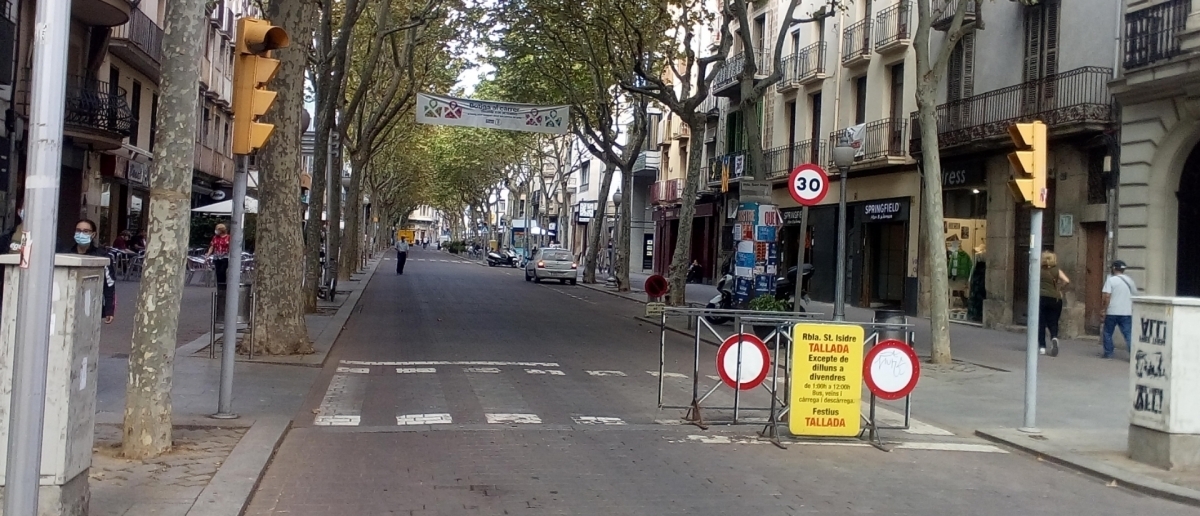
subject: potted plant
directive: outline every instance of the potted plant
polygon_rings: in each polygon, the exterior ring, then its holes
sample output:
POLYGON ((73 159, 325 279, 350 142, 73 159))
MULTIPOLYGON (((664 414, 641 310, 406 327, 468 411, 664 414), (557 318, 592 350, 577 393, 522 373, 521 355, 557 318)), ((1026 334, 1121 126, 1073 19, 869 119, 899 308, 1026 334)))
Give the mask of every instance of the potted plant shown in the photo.
MULTIPOLYGON (((760 295, 749 302, 748 309, 759 312, 790 312, 791 308, 786 299, 778 299, 772 295, 760 295)), ((765 340, 777 326, 771 325, 754 325, 753 330, 756 336, 765 340)))

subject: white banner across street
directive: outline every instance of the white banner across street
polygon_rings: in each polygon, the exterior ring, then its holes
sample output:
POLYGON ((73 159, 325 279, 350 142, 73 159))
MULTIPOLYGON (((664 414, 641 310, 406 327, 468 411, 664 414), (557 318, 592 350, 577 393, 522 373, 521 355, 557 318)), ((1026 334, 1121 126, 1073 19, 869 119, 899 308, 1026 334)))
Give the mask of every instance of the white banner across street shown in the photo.
POLYGON ((485 101, 442 96, 418 92, 417 103, 417 122, 427 124, 500 129, 505 130, 557 134, 566 134, 569 117, 569 106, 544 106, 525 104, 485 101))

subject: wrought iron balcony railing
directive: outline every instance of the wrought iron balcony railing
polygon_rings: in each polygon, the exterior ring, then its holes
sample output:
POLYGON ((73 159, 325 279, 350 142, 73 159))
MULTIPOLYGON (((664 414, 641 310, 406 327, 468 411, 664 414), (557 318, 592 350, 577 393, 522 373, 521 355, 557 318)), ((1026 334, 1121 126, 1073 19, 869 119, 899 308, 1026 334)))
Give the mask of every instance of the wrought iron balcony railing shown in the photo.
POLYGON ((879 51, 901 45, 911 40, 913 28, 912 23, 912 5, 910 0, 903 0, 881 11, 877 16, 875 30, 875 49, 879 51))
MULTIPOLYGON (((727 58, 722 68, 713 79, 712 87, 713 91, 720 91, 736 84, 745 67, 747 59, 747 53, 743 52, 727 58)), ((755 75, 767 75, 771 73, 773 54, 766 50, 755 50, 753 54, 757 70, 755 75)))
MULTIPOLYGON (((1107 124, 1112 122, 1114 113, 1108 83, 1112 75, 1112 69, 1099 67, 1083 67, 1044 78, 998 89, 937 106, 939 148, 946 148, 1006 135, 1009 126, 1017 122, 1040 120, 1052 129, 1072 124, 1107 124)), ((913 150, 920 148, 920 131, 912 131, 913 150)))
POLYGON ((161 63, 163 29, 138 9, 133 9, 128 22, 113 29, 112 38, 117 39, 127 40, 136 46, 157 63, 161 63))
MULTIPOLYGON (((132 112, 126 100, 126 91, 122 88, 114 88, 108 83, 85 76, 68 76, 66 81, 64 122, 69 127, 73 126, 93 130, 111 132, 123 138, 131 134, 132 112)), ((28 110, 30 99, 29 78, 31 71, 26 69, 15 99, 15 105, 28 110)))
POLYGON ((731 181, 739 179, 748 173, 748 168, 749 164, 746 158, 744 150, 740 150, 721 155, 709 160, 708 171, 708 179, 709 183, 718 183, 721 181, 723 170, 728 170, 728 176, 731 181), (739 167, 739 157, 742 161, 739 167))
POLYGON ((783 91, 796 88, 818 77, 824 77, 825 67, 826 42, 822 41, 808 46, 783 60, 783 76, 776 88, 783 91))
POLYGON ((773 180, 787 177, 796 166, 808 163, 824 166, 826 144, 822 141, 810 139, 771 149, 763 153, 768 167, 767 178, 773 180))
MULTIPOLYGON (((888 118, 879 120, 865 124, 861 154, 855 157, 857 161, 868 161, 888 157, 902 157, 907 156, 907 141, 906 137, 907 121, 901 118, 888 118)), ((841 129, 830 134, 830 147, 836 146, 843 136, 848 134, 849 129, 841 129)))
MULTIPOLYGON (((960 0, 931 0, 932 16, 932 27, 938 30, 946 30, 950 27, 957 12, 958 6, 960 0)), ((974 20, 976 16, 974 1, 968 0, 966 3, 966 12, 963 18, 964 23, 974 20)))
POLYGON ((844 52, 842 58, 843 64, 847 64, 860 59, 869 59, 872 51, 871 42, 872 19, 866 18, 847 27, 843 33, 843 46, 844 52))
POLYGON ((1179 55, 1182 51, 1179 37, 1184 29, 1191 4, 1191 0, 1170 0, 1170 1, 1128 13, 1125 18, 1125 35, 1124 66, 1127 70, 1142 67, 1179 55))

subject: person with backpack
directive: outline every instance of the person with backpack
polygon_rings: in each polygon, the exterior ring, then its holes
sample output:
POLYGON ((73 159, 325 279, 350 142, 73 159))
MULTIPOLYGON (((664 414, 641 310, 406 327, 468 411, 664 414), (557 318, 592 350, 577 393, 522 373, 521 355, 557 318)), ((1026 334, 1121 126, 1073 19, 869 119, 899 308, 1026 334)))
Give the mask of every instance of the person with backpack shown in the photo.
POLYGON ((1104 308, 1104 320, 1102 334, 1103 353, 1101 357, 1105 359, 1112 358, 1114 353, 1113 336, 1115 329, 1119 327, 1125 340, 1127 350, 1131 350, 1132 328, 1132 298, 1137 292, 1137 287, 1133 280, 1125 274, 1127 266, 1123 260, 1115 260, 1112 265, 1112 275, 1108 277, 1102 289, 1102 304, 1104 308))

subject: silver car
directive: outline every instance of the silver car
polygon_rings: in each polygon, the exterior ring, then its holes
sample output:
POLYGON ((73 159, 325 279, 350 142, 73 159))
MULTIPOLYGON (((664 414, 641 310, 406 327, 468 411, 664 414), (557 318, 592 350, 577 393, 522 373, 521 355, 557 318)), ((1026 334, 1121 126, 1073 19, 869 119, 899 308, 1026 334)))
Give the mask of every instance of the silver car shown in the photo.
POLYGON ((569 250, 556 248, 546 248, 536 251, 534 255, 525 265, 525 280, 537 282, 544 280, 558 280, 563 283, 569 283, 573 285, 577 284, 577 264, 569 250))

